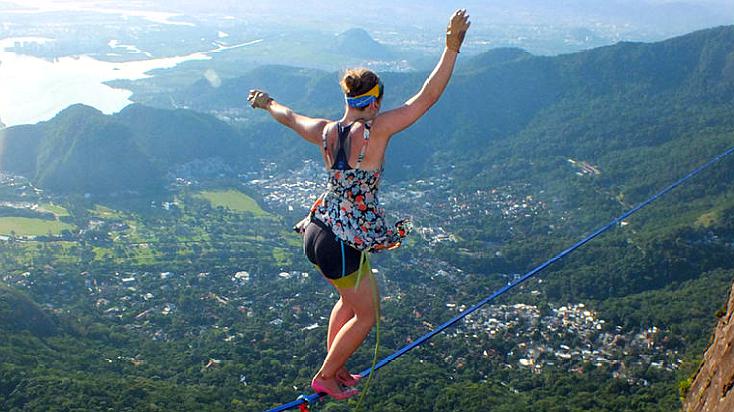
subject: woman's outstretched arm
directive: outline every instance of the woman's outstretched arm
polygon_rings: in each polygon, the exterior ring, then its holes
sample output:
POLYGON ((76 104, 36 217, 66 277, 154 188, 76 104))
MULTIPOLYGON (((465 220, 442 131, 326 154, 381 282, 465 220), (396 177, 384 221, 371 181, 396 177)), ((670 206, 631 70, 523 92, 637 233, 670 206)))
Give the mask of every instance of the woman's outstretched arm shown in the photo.
POLYGON ((446 87, 452 74, 461 44, 470 25, 469 18, 465 10, 458 10, 452 15, 447 29, 446 40, 446 46, 438 63, 423 85, 419 92, 399 107, 379 115, 373 125, 375 131, 379 130, 381 135, 391 136, 403 130, 411 125, 430 109, 438 100, 446 87))
POLYGON ((298 114, 288 107, 277 102, 265 92, 258 90, 251 90, 247 99, 251 107, 265 110, 278 122, 292 129, 310 143, 321 144, 321 136, 324 128, 329 121, 325 119, 317 119, 298 114))

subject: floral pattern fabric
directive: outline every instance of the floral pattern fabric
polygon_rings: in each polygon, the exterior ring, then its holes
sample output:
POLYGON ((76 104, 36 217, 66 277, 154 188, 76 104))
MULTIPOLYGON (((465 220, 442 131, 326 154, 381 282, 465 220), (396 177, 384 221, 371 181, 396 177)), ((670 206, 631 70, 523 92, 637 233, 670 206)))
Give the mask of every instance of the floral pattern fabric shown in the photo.
POLYGON ((379 207, 378 189, 382 168, 374 170, 355 169, 339 170, 329 170, 329 176, 327 190, 319 199, 313 207, 313 216, 329 226, 337 237, 360 251, 376 251, 398 247, 412 227, 408 220, 398 221, 394 227, 388 227, 385 222, 383 208, 379 207))

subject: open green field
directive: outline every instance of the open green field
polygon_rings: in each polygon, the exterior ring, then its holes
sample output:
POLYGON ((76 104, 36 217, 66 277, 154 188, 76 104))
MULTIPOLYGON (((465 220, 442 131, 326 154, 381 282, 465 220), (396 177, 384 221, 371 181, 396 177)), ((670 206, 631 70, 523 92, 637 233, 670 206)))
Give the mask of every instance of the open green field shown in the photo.
POLYGON ((10 235, 12 231, 19 236, 38 236, 51 234, 56 235, 60 234, 62 230, 66 229, 70 230, 74 229, 74 226, 57 221, 20 217, 0 217, 0 234, 5 235, 10 235))
POLYGON ((195 196, 208 200, 213 207, 223 207, 236 212, 249 212, 259 217, 270 215, 260 207, 254 199, 239 191, 230 189, 225 191, 202 191, 195 196))
POLYGON ((92 214, 101 218, 120 218, 123 216, 120 212, 104 206, 97 204, 94 209, 90 210, 92 214))
POLYGON ((44 203, 39 206, 40 210, 49 212, 53 214, 58 218, 60 217, 69 216, 69 212, 64 208, 60 206, 50 203, 44 203))

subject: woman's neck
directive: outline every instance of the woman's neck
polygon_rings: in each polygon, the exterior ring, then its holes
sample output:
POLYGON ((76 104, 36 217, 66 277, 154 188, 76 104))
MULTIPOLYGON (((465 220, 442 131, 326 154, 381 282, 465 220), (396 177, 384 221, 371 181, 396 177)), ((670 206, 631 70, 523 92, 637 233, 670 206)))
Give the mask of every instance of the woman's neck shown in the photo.
POLYGON ((372 120, 371 112, 367 110, 357 110, 352 108, 348 108, 345 112, 340 122, 341 123, 350 124, 356 121, 368 121, 372 120))

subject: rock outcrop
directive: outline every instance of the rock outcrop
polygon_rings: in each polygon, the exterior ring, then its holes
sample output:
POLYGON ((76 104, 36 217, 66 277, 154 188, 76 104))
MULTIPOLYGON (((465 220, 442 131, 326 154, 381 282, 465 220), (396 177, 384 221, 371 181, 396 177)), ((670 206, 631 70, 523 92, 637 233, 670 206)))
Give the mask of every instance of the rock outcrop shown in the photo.
POLYGON ((716 327, 713 341, 705 353, 703 361, 692 382, 683 405, 683 410, 687 412, 734 412, 734 288, 733 286, 725 311, 716 327))

